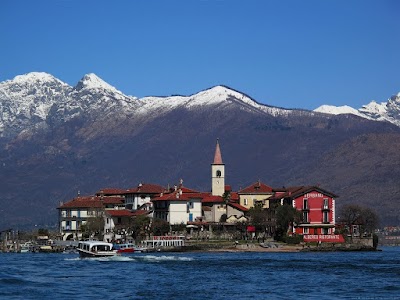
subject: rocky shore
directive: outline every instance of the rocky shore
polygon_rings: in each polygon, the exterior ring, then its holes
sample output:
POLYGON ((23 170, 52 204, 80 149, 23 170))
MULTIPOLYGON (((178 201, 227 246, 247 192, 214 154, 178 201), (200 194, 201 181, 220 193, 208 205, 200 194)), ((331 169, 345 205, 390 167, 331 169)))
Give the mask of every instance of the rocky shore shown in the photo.
POLYGON ((272 242, 266 243, 247 243, 235 244, 223 242, 216 242, 212 243, 192 243, 171 251, 188 252, 204 251, 211 252, 286 252, 326 252, 341 251, 345 252, 358 251, 379 251, 376 248, 364 245, 356 244, 331 244, 315 245, 301 244, 293 245, 289 244, 272 242))

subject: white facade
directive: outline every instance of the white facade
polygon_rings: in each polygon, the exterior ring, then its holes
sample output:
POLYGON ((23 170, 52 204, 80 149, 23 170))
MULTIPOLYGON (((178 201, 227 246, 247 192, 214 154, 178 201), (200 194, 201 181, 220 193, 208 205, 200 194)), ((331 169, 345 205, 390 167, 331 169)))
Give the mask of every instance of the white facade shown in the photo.
POLYGON ((60 209, 60 232, 64 240, 72 237, 77 239, 81 238, 82 235, 80 231, 81 226, 87 223, 88 219, 102 215, 99 210, 86 208, 66 208, 64 209, 60 209))
POLYGON ((212 176, 212 195, 217 196, 223 196, 223 195, 225 191, 225 166, 222 164, 212 164, 211 168, 212 176))
POLYGON ((189 222, 195 221, 196 218, 202 216, 201 203, 201 199, 191 199, 187 201, 178 200, 176 201, 170 201, 169 206, 169 210, 168 217, 167 221, 171 224, 181 224, 181 223, 185 224, 189 222))
POLYGON ((139 209, 141 206, 147 203, 151 203, 151 199, 150 195, 138 194, 127 194, 125 200, 125 204, 128 208, 131 204, 132 205, 132 209, 135 210, 139 209))

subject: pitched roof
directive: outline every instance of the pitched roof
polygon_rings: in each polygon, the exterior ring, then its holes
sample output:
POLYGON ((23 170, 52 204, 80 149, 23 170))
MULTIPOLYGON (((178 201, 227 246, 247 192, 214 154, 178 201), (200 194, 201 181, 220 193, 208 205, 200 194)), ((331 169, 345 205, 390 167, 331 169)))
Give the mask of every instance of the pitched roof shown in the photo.
POLYGON ((105 206, 103 205, 112 204, 124 204, 124 198, 119 196, 79 196, 59 206, 58 208, 102 208, 105 206))
POLYGON ((122 209, 120 210, 106 210, 105 212, 112 217, 128 217, 133 216, 133 214, 130 210, 122 209))
POLYGON ((289 187, 282 189, 275 189, 273 190, 277 192, 279 190, 281 193, 270 198, 268 199, 272 200, 274 199, 291 198, 296 198, 305 194, 313 191, 317 191, 323 194, 333 198, 337 198, 339 196, 329 191, 328 191, 316 186, 295 186, 293 187, 289 187))
POLYGON ((211 194, 203 194, 202 203, 223 203, 224 201, 223 197, 219 196, 215 196, 211 194))
POLYGON ((125 190, 124 194, 157 194, 162 193, 165 189, 165 188, 159 185, 155 184, 144 183, 140 183, 137 187, 126 189, 128 190, 125 190))
POLYGON ((151 201, 188 201, 192 199, 202 199, 203 197, 202 193, 181 193, 178 191, 174 191, 174 192, 163 194, 158 197, 153 198, 151 201))
POLYGON ((272 194, 273 191, 272 187, 269 186, 259 181, 258 181, 253 184, 237 192, 240 194, 272 194))
POLYGON ((97 196, 104 195, 122 195, 126 192, 125 191, 124 189, 112 188, 106 188, 102 189, 96 193, 97 196))
POLYGON ((239 201, 239 196, 237 192, 231 192, 230 195, 230 201, 233 202, 233 201, 235 202, 239 201))
POLYGON ((65 203, 58 208, 102 208, 103 204, 99 197, 95 196, 87 196, 83 197, 79 196, 70 201, 65 203))
POLYGON ((241 204, 235 203, 230 202, 229 204, 228 202, 228 205, 233 207, 243 212, 248 211, 249 209, 245 207, 240 205, 241 204))
POLYGON ((125 199, 123 197, 115 196, 106 196, 104 197, 99 197, 103 202, 105 204, 123 204, 125 203, 125 199))

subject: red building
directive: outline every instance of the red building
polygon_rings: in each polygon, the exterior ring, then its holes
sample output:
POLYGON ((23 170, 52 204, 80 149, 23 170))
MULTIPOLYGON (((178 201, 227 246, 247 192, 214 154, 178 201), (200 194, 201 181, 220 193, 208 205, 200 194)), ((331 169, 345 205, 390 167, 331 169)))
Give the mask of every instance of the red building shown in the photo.
POLYGON ((288 204, 292 206, 302 213, 302 222, 298 224, 293 224, 292 229, 292 234, 309 235, 333 235, 335 230, 335 199, 339 196, 315 186, 302 186, 300 187, 296 187, 284 188, 280 190, 275 190, 275 194, 274 198, 279 201, 281 205, 288 204))

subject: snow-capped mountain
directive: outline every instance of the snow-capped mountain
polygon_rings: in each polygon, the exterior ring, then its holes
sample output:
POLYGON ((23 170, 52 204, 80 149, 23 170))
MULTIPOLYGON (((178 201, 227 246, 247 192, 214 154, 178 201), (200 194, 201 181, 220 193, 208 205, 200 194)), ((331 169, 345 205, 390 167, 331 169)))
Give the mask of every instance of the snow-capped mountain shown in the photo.
POLYGON ((364 105, 358 110, 353 108, 349 106, 338 106, 322 105, 313 111, 317 112, 336 115, 343 114, 351 114, 359 116, 367 119, 379 121, 386 121, 394 124, 400 127, 400 93, 393 96, 386 102, 377 103, 376 101, 372 101, 368 104, 364 105))
POLYGON ((0 83, 0 135, 6 130, 11 129, 18 130, 45 120, 53 104, 62 101, 71 92, 72 88, 65 83, 46 73, 33 72, 25 75, 16 76, 13 80, 10 80, 0 83))
POLYGON ((154 97, 145 97, 140 99, 142 105, 139 110, 139 111, 143 113, 151 111, 169 111, 178 107, 184 107, 187 109, 193 109, 200 108, 204 106, 213 106, 226 107, 232 104, 239 104, 243 110, 267 113, 271 115, 286 115, 294 111, 293 110, 274 107, 260 104, 248 96, 223 85, 218 85, 195 94, 188 96, 154 97))
POLYGON ((151 97, 138 98, 124 94, 92 73, 86 75, 73 87, 46 73, 34 72, 18 76, 11 80, 0 83, 0 136, 8 136, 17 134, 26 130, 30 130, 63 123, 84 114, 85 118, 89 120, 98 120, 114 114, 118 117, 127 116, 131 118, 147 116, 151 119, 180 107, 190 110, 196 109, 206 106, 213 106, 224 108, 234 105, 243 110, 267 114, 274 116, 281 115, 287 115, 294 112, 294 110, 279 108, 260 104, 246 95, 225 86, 216 86, 189 96, 151 97))
POLYGON ((79 81, 75 87, 72 87, 49 74, 41 72, 33 72, 23 75, 17 76, 13 79, 0 83, 0 136, 6 136, 14 134, 30 128, 36 128, 67 121, 83 113, 89 118, 94 114, 100 113, 104 115, 117 111, 123 113, 131 110, 140 104, 135 97, 127 96, 102 80, 94 74, 87 74, 79 81))
POLYGON ((15 136, 22 132, 26 133, 64 123, 77 117, 84 116, 85 120, 93 122, 95 128, 103 120, 114 120, 115 125, 125 118, 134 119, 141 119, 141 124, 178 108, 189 110, 194 110, 212 106, 215 109, 226 109, 234 107, 244 111, 272 116, 307 115, 312 116, 317 113, 334 114, 352 114, 372 120, 388 121, 400 127, 400 94, 392 97, 386 102, 380 104, 373 102, 357 110, 348 106, 337 107, 324 105, 313 111, 279 108, 261 104, 245 94, 225 86, 219 85, 188 96, 146 97, 139 99, 133 96, 127 96, 92 73, 85 75, 73 88, 65 83, 49 74, 40 72, 34 72, 18 76, 13 79, 0 83, 0 137, 15 136))

